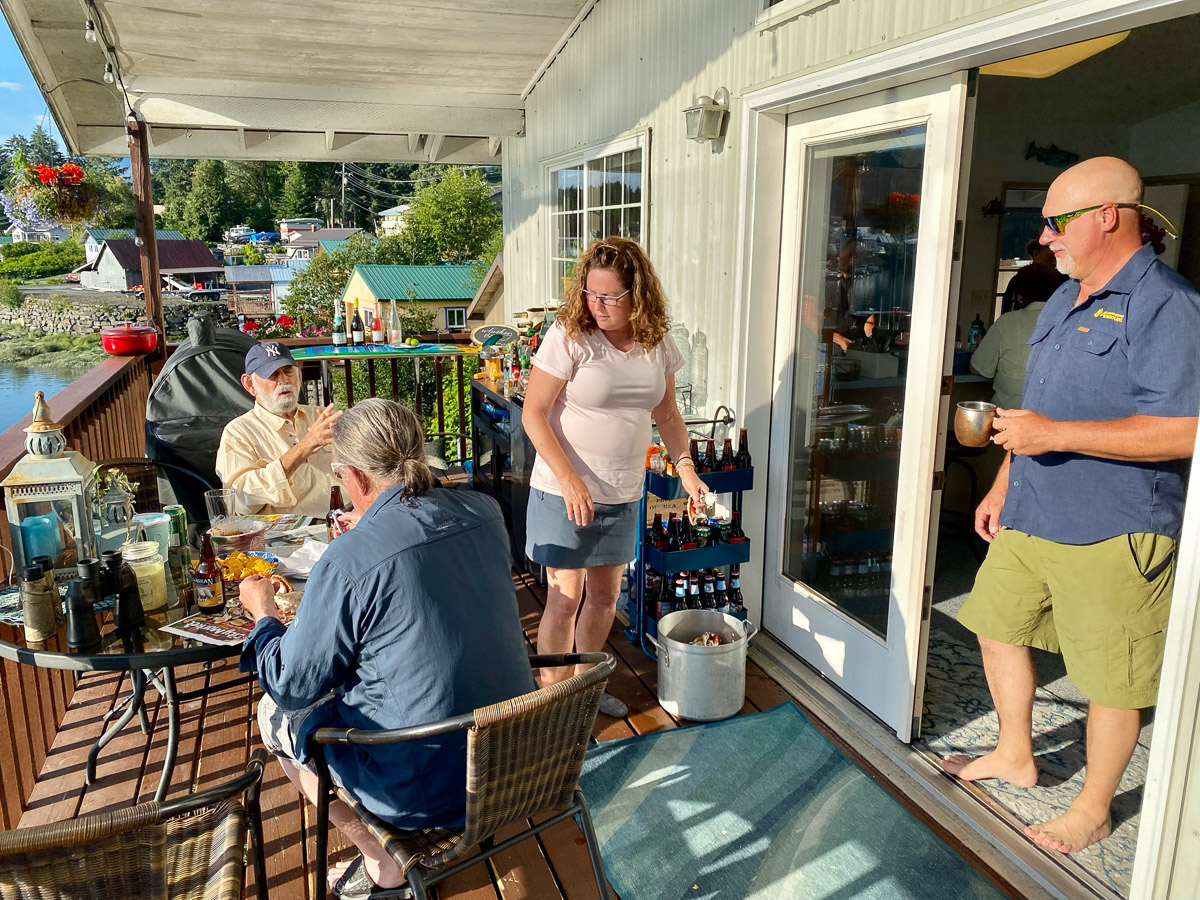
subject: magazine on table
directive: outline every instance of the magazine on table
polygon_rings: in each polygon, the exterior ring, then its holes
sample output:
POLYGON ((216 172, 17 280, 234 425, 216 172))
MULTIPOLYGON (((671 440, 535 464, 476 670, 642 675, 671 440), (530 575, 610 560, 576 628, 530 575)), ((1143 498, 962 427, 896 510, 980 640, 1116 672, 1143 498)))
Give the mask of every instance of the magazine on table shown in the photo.
POLYGON ((232 615, 223 614, 196 613, 173 623, 161 626, 158 630, 210 644, 229 646, 242 644, 254 626, 254 621, 244 614, 232 615))

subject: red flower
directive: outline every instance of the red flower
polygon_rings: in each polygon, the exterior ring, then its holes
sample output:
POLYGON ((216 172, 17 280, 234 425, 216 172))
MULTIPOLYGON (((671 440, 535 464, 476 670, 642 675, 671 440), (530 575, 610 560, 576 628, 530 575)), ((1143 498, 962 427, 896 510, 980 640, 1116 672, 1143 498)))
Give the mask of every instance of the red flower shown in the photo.
POLYGON ((244 333, 250 333, 258 329, 259 325, 256 321, 249 320, 244 323, 243 328, 244 333))
POLYGON ((60 170, 60 177, 63 182, 69 184, 79 184, 82 180, 84 173, 83 169, 75 163, 65 163, 60 170))
POLYGON ((277 317, 276 322, 278 326, 286 328, 291 327, 295 324, 295 320, 290 316, 285 314, 277 317))
POLYGON ((39 181, 45 184, 52 184, 57 182, 58 178, 58 173, 56 169, 38 163, 33 169, 39 181))

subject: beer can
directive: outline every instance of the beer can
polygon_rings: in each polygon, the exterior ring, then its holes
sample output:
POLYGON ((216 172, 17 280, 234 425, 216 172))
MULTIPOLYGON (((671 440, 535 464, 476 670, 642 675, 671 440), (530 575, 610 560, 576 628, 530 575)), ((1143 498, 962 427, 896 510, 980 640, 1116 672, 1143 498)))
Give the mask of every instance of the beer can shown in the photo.
POLYGON ((163 507, 163 512, 167 514, 170 520, 169 525, 169 535, 170 547, 187 547, 187 516, 183 505, 175 504, 163 507))

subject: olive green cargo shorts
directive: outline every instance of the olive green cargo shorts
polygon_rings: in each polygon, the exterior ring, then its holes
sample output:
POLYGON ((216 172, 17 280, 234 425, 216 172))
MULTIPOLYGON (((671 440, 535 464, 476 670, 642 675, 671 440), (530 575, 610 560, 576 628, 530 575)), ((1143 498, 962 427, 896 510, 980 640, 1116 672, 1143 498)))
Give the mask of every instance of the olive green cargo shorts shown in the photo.
POLYGON ((1156 701, 1174 578, 1176 541, 1165 536, 1143 533, 1130 534, 1087 545, 1060 544, 1003 527, 993 541, 970 594, 957 619, 977 634, 1005 644, 1028 646, 1062 654, 1069 677, 1090 701, 1109 707, 1135 709, 1152 706, 1156 701))

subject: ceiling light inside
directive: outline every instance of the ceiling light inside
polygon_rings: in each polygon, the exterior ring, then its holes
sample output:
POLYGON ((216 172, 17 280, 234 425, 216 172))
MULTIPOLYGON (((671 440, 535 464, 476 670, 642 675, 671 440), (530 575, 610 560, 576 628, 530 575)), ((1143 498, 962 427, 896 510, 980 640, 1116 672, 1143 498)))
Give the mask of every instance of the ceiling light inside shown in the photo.
POLYGON ((980 67, 980 74, 1014 77, 1043 78, 1052 76, 1088 58, 1098 54, 1122 42, 1131 32, 1126 31, 1119 33, 1056 48, 980 67))

